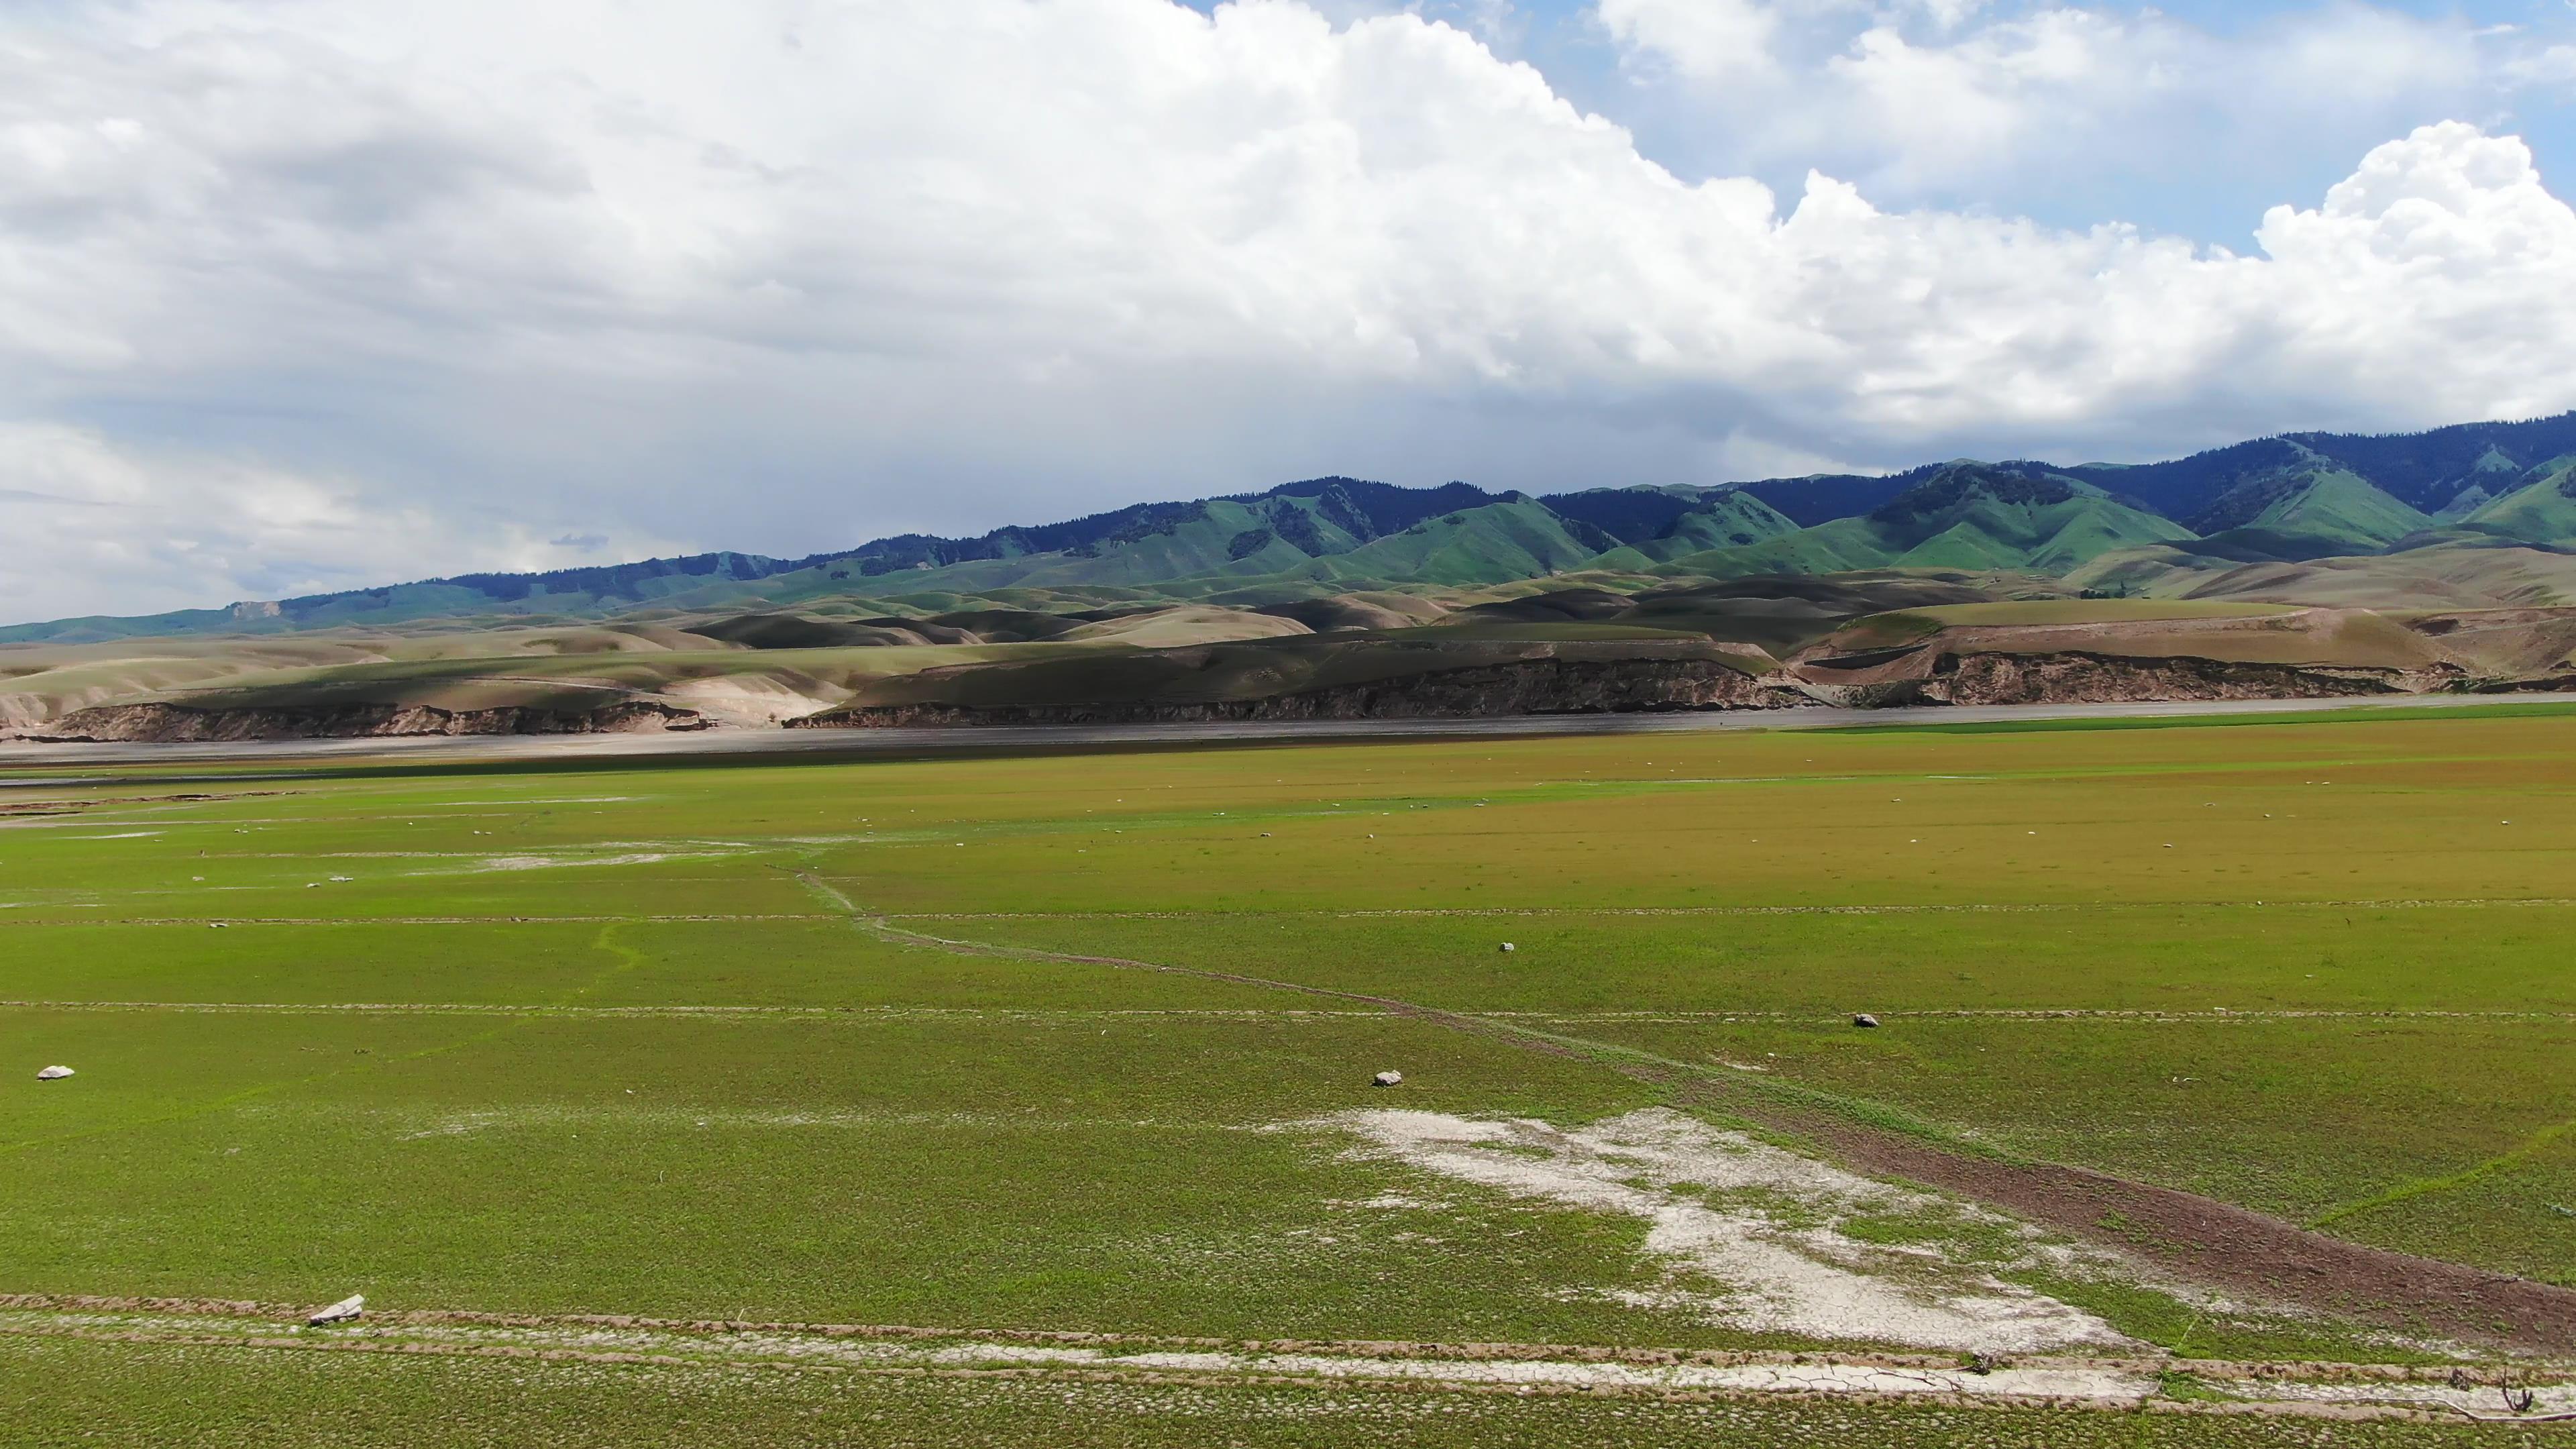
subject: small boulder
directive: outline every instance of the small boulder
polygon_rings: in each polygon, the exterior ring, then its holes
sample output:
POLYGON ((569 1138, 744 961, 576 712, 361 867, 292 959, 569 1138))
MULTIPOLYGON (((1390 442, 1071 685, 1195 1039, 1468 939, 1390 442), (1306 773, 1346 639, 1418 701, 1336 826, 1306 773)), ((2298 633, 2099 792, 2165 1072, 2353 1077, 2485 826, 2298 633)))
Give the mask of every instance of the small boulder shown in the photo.
POLYGON ((1857 1028, 1870 1029, 1878 1028, 1881 1023, 1874 1015, 1867 1013, 1857 1013, 1853 1018, 1853 1026, 1857 1028))
POLYGON ((1373 1085, 1382 1088, 1394 1087, 1402 1084, 1403 1078, 1401 1071, 1388 1070, 1377 1073, 1373 1078, 1373 1085))
POLYGON ((38 1080, 58 1080, 73 1077, 75 1073, 71 1067, 60 1065, 52 1065, 42 1069, 36 1074, 38 1080))
POLYGON ((317 1311, 308 1318, 308 1326, 321 1326, 358 1319, 362 1314, 364 1309, 364 1295, 353 1295, 317 1311))

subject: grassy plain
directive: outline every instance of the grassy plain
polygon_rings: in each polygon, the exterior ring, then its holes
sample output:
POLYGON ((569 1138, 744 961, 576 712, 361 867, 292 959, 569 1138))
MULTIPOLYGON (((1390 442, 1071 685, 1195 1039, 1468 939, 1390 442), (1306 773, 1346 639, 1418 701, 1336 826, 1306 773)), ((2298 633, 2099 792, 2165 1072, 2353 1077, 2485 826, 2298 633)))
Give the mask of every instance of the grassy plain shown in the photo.
MULTIPOLYGON (((2553 1281, 2576 1281, 2576 989, 2563 947, 2576 920, 2576 713, 2548 708, 2106 729, 1890 729, 1147 751, 973 759, 94 767, 0 780, 0 1293, 125 1295, 545 1314, 602 1313, 1262 1338, 1799 1349, 1817 1338, 1715 1318, 1673 1295, 1643 1219, 1460 1182, 1349 1149, 1340 1114, 1388 1107, 1579 1128, 1676 1100, 1676 1079, 1905 1120, 1946 1141, 2205 1193, 2365 1242, 2553 1281), (1649 1057, 1681 1074, 1650 1081, 1612 1066, 1649 1057)), ((699 1442, 755 1442, 773 1414, 846 1438, 899 1419, 915 1443, 1046 1442, 1093 1400, 1124 1443, 1179 1443, 1210 1421, 1239 1443, 1382 1442, 1390 1413, 1420 1442, 1689 1441, 1725 1414, 1738 1443, 1796 1442, 1787 1405, 1594 1405, 1305 1389, 961 1386, 843 1376, 516 1367, 0 1335, 0 1379, 52 1385, 51 1443, 82 1415, 165 1428, 207 1378, 399 1423, 466 1392, 490 1414, 456 1442, 529 1442, 538 1391, 564 1394, 554 1442, 658 1442, 728 1406, 699 1442)), ((2127 1335, 2196 1352, 2420 1358, 2427 1347, 2093 1286, 2067 1293, 2127 1335)), ((1988 1442, 2169 1443, 2163 1422, 1977 1411, 1814 1409, 1871 1418, 1873 1442, 1988 1442)), ((2333 1442, 2446 1443, 2445 1431, 2388 1424, 2333 1442)), ((2300 1425, 2245 1425, 2234 1443, 2319 1443, 2300 1425)), ((193 1442, 273 1443, 247 1418, 193 1442)))

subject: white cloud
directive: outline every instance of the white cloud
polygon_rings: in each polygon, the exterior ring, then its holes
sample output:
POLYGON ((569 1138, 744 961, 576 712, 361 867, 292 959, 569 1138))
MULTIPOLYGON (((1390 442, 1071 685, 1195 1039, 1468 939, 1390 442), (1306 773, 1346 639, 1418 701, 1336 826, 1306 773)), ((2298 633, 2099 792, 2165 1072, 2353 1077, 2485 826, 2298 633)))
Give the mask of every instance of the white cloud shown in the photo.
POLYGON ((2324 142, 2385 136, 2429 117, 2493 115, 2513 93, 2545 82, 2555 54, 2534 34, 2341 2, 2279 15, 2223 37, 2150 7, 2120 8, 2030 0, 2004 7, 1950 0, 1871 4, 1864 0, 1729 0, 1709 11, 1690 0, 1596 0, 1596 16, 1642 75, 1668 71, 1680 89, 1675 101, 1701 118, 1693 161, 1717 167, 1773 167, 1785 160, 1836 168, 1876 190, 1918 199, 2034 193, 2111 174, 2227 176, 2324 142), (1722 85, 1696 63, 1710 48, 1711 14, 1719 29, 1763 37, 1763 65, 1738 67, 1722 85))
MULTIPOLYGON (((2294 425, 2400 427, 2576 405, 2576 215, 2544 189, 2520 142, 2449 124, 2386 143, 2314 209, 2273 211, 2245 257, 2109 226, 2079 233, 1944 211, 1891 212, 1821 175, 1787 208, 1749 179, 1684 183, 1463 31, 1401 15, 1334 24, 1293 0, 1252 0, 1205 18, 1155 0, 748 0, 718 7, 456 0, 427 11, 382 0, 143 0, 0 24, 0 402, 0 519, 42 530, 0 613, 65 613, 74 595, 134 609, 485 566, 580 563, 651 546, 809 552, 912 526, 977 527, 1335 471, 1533 487, 1717 479, 1782 458, 1897 462, 1963 451, 2153 452, 2294 425), (605 554, 543 542, 601 533, 605 554)), ((2036 87, 2078 84, 2038 42, 1996 53, 2036 87)))
MULTIPOLYGON (((0 423, 0 536, 10 540, 12 567, 0 576, 0 618, 13 619, 201 607, 412 579, 472 564, 525 569, 569 566, 612 541, 606 537, 540 540, 515 520, 477 520, 441 511, 432 500, 385 500, 344 481, 293 474, 252 461, 126 449, 87 429, 47 423, 0 423)), ((630 536, 614 542, 648 551, 665 541, 630 536)))
POLYGON ((2535 87, 2576 88, 2576 44, 2558 44, 2514 57, 2508 64, 2508 73, 2516 83, 2535 87))
POLYGON ((1597 15, 1615 39, 1634 50, 1650 52, 1667 60, 1680 73, 1696 81, 1728 81, 1771 73, 1775 64, 1772 48, 1780 28, 1780 16, 1766 0, 1598 0, 1597 15))

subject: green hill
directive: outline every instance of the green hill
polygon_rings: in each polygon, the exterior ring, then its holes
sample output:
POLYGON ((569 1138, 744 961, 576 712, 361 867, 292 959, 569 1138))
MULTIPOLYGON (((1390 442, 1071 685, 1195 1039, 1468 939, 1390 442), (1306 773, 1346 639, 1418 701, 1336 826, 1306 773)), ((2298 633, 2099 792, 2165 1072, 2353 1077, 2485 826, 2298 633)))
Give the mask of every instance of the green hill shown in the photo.
POLYGON ((2459 524, 2462 531, 2558 547, 2576 547, 2576 457, 2556 460, 2533 471, 2538 477, 2472 512, 2459 524))
POLYGON ((2049 472, 2037 465, 1953 464, 1866 515, 1836 520, 1762 541, 1678 556, 1667 563, 1663 572, 1721 577, 1779 573, 1812 574, 1887 568, 2032 571, 2059 575, 2107 551, 2193 537, 2181 524, 2126 506, 2091 484, 2049 472))
POLYGON ((2371 552, 2434 526, 2435 520, 2347 469, 2310 455, 2291 465, 2250 478, 2186 521, 2193 530, 2215 541, 2234 537, 2282 557, 2371 552))

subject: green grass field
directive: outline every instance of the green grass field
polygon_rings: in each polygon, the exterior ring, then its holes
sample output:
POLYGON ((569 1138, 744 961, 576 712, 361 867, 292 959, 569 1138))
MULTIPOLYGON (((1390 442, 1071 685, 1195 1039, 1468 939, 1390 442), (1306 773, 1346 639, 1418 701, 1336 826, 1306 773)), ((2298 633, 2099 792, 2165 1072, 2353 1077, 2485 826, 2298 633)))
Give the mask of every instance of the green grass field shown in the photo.
MULTIPOLYGON (((1823 1140, 1764 1114, 1782 1104, 2004 1160, 2070 1164, 2221 1199, 2358 1243, 2576 1286, 2575 710, 2537 707, 2132 728, 1886 729, 1155 750, 967 759, 385 762, 0 769, 0 1294, 317 1305, 362 1291, 373 1321, 450 1311, 521 1316, 557 1335, 575 1314, 1256 1341, 1943 1355, 1990 1345, 1764 1297, 1818 1264, 1896 1305, 1998 1304, 2099 1330, 2020 1349, 2058 1356, 2494 1362, 2494 1348, 2124 1270, 2085 1234, 2018 1226, 1974 1204, 1832 1177, 1823 1140), (1743 1243, 1787 1246, 1790 1278, 1763 1279, 1743 1243)), ((0 1435, 32 1443, 1346 1443, 2437 1444, 2471 1428, 1720 1397, 1704 1404, 1278 1381, 1203 1365, 1110 1381, 973 1357, 974 1378, 841 1367, 314 1353, 166 1326, 84 1327, 57 1302, 0 1322, 0 1398, 43 1405, 0 1435)))

